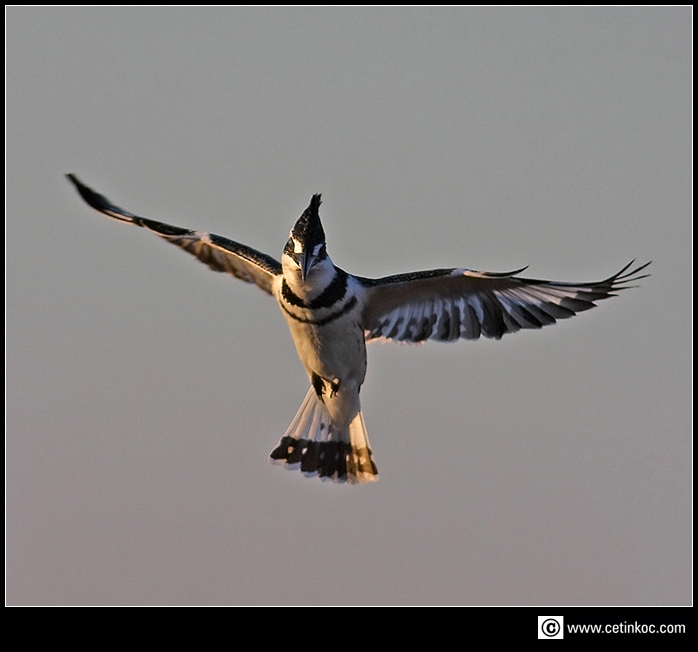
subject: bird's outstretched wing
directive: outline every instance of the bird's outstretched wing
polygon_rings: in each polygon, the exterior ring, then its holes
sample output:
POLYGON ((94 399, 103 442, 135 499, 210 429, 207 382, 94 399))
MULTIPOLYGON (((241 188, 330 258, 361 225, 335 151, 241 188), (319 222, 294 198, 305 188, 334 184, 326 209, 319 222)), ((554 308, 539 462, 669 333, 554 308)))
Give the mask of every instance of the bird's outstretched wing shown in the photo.
POLYGON ((228 273, 246 282, 254 283, 268 293, 272 293, 271 287, 274 277, 282 273, 281 264, 272 257, 244 245, 215 234, 193 231, 137 216, 114 205, 105 197, 85 185, 73 174, 67 174, 68 179, 73 183, 84 200, 93 208, 102 213, 115 219, 149 229, 162 238, 180 247, 197 258, 215 271, 228 273))
POLYGON ((632 268, 633 260, 617 273, 602 281, 586 283, 565 283, 517 277, 526 268, 506 273, 490 273, 456 268, 425 271, 373 279, 356 277, 367 291, 363 318, 366 340, 384 339, 402 342, 420 342, 425 340, 452 341, 459 339, 477 339, 481 335, 499 340, 505 333, 515 332, 523 328, 540 328, 594 307, 596 301, 615 296, 614 292, 631 287, 631 283, 647 276, 638 274, 651 263, 632 268))

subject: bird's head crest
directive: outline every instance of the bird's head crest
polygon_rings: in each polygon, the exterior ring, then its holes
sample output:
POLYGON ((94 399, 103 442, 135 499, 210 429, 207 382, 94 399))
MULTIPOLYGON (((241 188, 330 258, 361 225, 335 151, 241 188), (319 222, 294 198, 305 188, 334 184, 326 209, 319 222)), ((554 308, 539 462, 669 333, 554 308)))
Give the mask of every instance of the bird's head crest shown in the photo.
POLYGON ((325 242, 325 234, 320 220, 319 211, 319 207, 321 203, 321 194, 315 194, 312 197, 309 205, 302 214, 295 224, 291 232, 291 237, 296 241, 302 244, 304 249, 312 251, 315 246, 325 242))

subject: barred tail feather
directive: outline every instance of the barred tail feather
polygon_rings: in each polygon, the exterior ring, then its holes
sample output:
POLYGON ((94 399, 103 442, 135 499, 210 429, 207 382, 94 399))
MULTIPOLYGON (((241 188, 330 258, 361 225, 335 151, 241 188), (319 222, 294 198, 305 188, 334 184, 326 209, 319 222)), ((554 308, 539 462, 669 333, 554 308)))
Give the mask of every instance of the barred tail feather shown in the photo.
POLYGON ((277 446, 270 454, 272 461, 285 464, 288 469, 300 469, 305 475, 311 477, 316 475, 323 479, 356 484, 378 480, 378 472, 372 456, 364 421, 360 411, 346 428, 342 431, 335 427, 325 406, 311 387, 291 424, 277 446))

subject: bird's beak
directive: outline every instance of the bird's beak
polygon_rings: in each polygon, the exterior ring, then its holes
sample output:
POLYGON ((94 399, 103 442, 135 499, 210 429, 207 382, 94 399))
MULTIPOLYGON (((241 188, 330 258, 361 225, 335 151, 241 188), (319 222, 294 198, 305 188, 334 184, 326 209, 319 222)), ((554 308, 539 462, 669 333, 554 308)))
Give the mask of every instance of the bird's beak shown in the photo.
POLYGON ((301 272, 302 280, 305 281, 309 270, 312 265, 314 258, 311 252, 302 252, 300 260, 300 268, 301 272))

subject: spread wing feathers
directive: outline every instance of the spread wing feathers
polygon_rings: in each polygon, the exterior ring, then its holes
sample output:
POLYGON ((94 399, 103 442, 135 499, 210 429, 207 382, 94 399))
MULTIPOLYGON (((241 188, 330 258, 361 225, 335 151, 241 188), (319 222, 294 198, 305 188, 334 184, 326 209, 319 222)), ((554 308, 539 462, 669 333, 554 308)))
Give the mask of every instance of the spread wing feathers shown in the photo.
POLYGON ((213 234, 188 230, 138 216, 114 205, 105 197, 85 185, 73 174, 67 174, 68 178, 75 186, 86 203, 98 211, 112 218, 146 228, 191 254, 210 267, 214 271, 227 273, 246 282, 254 283, 268 293, 272 293, 271 287, 273 278, 282 272, 280 263, 272 257, 229 239, 213 234))
POLYGON ((366 340, 384 339, 402 342, 420 342, 425 340, 452 341, 459 339, 478 339, 481 335, 499 340, 503 334, 517 331, 523 328, 536 329, 594 307, 595 302, 613 296, 615 292, 632 287, 631 283, 647 276, 639 274, 649 263, 631 269, 634 260, 617 273, 602 281, 586 283, 567 283, 517 277, 526 268, 506 273, 491 273, 462 269, 443 269, 372 279, 358 278, 368 292, 363 315, 366 340))

